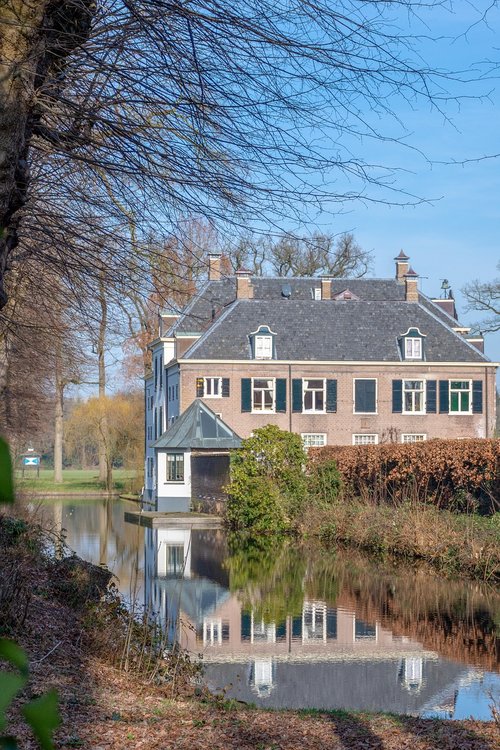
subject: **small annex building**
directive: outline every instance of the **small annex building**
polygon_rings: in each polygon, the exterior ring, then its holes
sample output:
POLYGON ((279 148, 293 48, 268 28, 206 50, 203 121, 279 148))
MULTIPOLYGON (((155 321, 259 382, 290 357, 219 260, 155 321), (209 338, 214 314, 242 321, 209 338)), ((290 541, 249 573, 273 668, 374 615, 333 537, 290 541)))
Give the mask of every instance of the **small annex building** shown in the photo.
POLYGON ((205 509, 224 495, 224 486, 229 482, 229 469, 230 451, 241 447, 241 438, 213 412, 202 400, 197 397, 186 410, 161 436, 153 445, 155 453, 155 473, 152 491, 144 498, 155 504, 157 512, 188 512, 195 506, 205 509))

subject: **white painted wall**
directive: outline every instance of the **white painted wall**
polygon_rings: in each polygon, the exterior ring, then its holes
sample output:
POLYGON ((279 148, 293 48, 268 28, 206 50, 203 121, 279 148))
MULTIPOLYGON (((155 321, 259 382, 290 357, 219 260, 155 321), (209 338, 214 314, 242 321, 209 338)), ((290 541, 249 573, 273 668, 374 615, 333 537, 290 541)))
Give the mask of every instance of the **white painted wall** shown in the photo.
POLYGON ((154 439, 153 426, 153 419, 154 409, 150 406, 151 402, 151 396, 154 396, 154 387, 153 378, 151 377, 145 380, 145 453, 144 476, 144 485, 150 496, 154 488, 155 477, 154 462, 155 458, 154 453, 154 449, 150 447, 154 439), (153 471, 150 477, 148 470, 148 465, 151 460, 153 461, 153 471))
POLYGON ((162 512, 177 511, 186 511, 190 509, 191 493, 191 451, 184 452, 184 482, 167 482, 167 452, 176 452, 165 449, 156 449, 156 488, 157 510, 162 512))
MULTIPOLYGON (((167 476, 163 468, 159 471, 156 465, 157 457, 151 446, 165 431, 179 415, 180 394, 179 371, 178 364, 168 368, 164 366, 175 357, 175 342, 171 340, 159 340, 154 347, 152 353, 152 376, 146 380, 145 393, 146 433, 145 468, 145 499, 156 500, 160 495, 157 484, 157 478, 167 476), (148 459, 152 459, 153 465, 152 476, 148 476, 148 459), (170 385, 171 400, 168 402, 168 389, 170 385), (153 406, 149 408, 151 395, 153 399, 153 406)), ((176 496, 183 497, 187 496, 184 490, 176 496)), ((189 474, 189 492, 190 490, 190 472, 189 474)), ((166 497, 172 497, 171 492, 166 497)))
POLYGON ((169 571, 167 570, 168 546, 172 546, 183 545, 184 551, 184 561, 183 578, 191 578, 191 529, 169 529, 159 528, 157 539, 157 576, 163 576, 168 575, 169 571))

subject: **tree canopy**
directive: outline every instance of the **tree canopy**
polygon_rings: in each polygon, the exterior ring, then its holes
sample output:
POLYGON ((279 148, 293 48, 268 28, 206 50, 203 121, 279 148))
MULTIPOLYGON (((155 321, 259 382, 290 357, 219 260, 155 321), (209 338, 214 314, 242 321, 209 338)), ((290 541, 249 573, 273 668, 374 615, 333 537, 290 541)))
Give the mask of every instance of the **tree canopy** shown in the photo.
POLYGON ((5 276, 21 258, 34 256, 63 275, 70 286, 80 270, 87 281, 104 266, 110 280, 135 278, 143 260, 142 248, 154 227, 167 234, 181 215, 194 215, 247 227, 252 220, 278 222, 285 217, 302 217, 306 203, 318 208, 324 201, 341 204, 353 199, 411 201, 386 167, 362 159, 361 138, 403 142, 404 129, 394 111, 396 100, 444 109, 450 97, 446 85, 467 77, 429 67, 420 57, 417 39, 408 32, 402 16, 442 6, 441 1, 393 0, 384 3, 349 0, 292 3, 282 0, 172 2, 168 0, 6 0, 2 7, 0 98, 0 146, 3 156, 0 171, 0 306, 7 300, 5 276), (384 133, 379 124, 392 113, 395 129, 384 133))

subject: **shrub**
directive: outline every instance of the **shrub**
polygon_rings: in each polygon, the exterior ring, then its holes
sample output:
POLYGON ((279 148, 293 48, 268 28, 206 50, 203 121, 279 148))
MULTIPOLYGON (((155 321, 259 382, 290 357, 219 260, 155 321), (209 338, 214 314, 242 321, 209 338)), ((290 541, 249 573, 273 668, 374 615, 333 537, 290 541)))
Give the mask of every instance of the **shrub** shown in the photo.
POLYGON ((336 460, 327 460, 320 463, 311 464, 308 479, 308 488, 310 500, 315 502, 321 507, 328 507, 338 499, 342 486, 342 478, 337 466, 336 460))
POLYGON ((494 510, 500 496, 500 439, 480 439, 448 440, 436 439, 416 444, 386 444, 375 446, 327 446, 309 451, 309 459, 312 472, 314 467, 334 460, 340 472, 346 494, 379 502, 401 502, 411 499, 416 499, 456 510, 469 510, 475 500, 479 500, 483 509, 494 510))
POLYGON ((253 436, 243 441, 241 449, 233 455, 231 467, 231 482, 227 489, 229 497, 226 508, 226 521, 231 528, 240 530, 247 529, 253 532, 264 531, 280 531, 291 526, 302 508, 306 494, 306 478, 303 470, 306 460, 300 436, 284 431, 273 425, 268 425, 255 431, 253 436))

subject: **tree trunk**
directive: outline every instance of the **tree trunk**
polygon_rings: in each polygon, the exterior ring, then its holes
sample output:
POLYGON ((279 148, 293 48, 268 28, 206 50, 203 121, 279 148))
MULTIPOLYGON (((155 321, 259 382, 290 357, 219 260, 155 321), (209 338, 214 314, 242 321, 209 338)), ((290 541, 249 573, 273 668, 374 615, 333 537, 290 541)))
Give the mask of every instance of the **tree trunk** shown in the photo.
POLYGON ((63 416, 64 384, 60 349, 58 344, 55 359, 55 402, 54 425, 54 479, 55 483, 62 483, 63 479, 62 473, 63 469, 63 416))
MULTIPOLYGON (((106 392, 106 375, 105 352, 107 321, 107 305, 104 272, 102 272, 99 282, 99 302, 101 312, 97 344, 98 368, 98 390, 99 398, 105 399, 106 392)), ((112 467, 107 447, 108 441, 108 428, 106 412, 104 412, 100 426, 98 444, 99 468, 99 479, 105 486, 109 492, 112 487, 112 467)))
POLYGON ((64 60, 88 35, 95 7, 91 0, 4 0, 1 5, 0 62, 0 309, 6 305, 5 274, 8 267, 9 257, 18 244, 18 228, 29 185, 29 148, 44 111, 40 104, 39 91, 51 89, 52 94, 56 93, 64 60))

